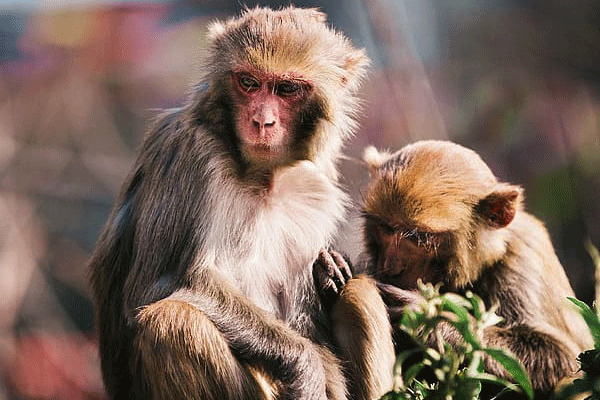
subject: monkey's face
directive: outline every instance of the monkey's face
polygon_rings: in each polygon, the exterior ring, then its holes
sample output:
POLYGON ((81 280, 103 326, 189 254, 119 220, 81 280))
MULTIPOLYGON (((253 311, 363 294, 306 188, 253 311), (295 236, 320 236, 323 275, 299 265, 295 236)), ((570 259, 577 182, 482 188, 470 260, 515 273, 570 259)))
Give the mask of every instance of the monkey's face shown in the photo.
POLYGON ((336 176, 334 161, 338 156, 343 142, 355 128, 354 117, 360 103, 356 93, 369 62, 363 50, 355 49, 348 39, 328 25, 324 14, 314 9, 299 9, 291 6, 273 10, 259 7, 245 11, 241 17, 225 22, 214 22, 209 29, 205 77, 209 88, 197 96, 197 120, 206 124, 217 137, 222 138, 240 165, 239 172, 252 174, 259 173, 268 177, 274 169, 301 160, 312 161, 332 177, 336 176))
POLYGON ((287 74, 276 75, 254 70, 240 70, 232 73, 230 78, 234 101, 236 108, 235 125, 242 155, 250 163, 265 166, 275 166, 283 164, 292 158, 294 150, 293 145, 296 141, 294 129, 296 116, 305 107, 313 89, 311 83, 297 75, 287 74))
POLYGON ((423 141, 406 146, 395 154, 379 153, 374 148, 365 153, 365 159, 369 166, 371 174, 371 182, 365 197, 364 208, 365 220, 365 238, 372 261, 371 271, 379 280, 404 288, 413 288, 419 278, 426 282, 442 282, 451 287, 469 282, 472 276, 477 276, 480 266, 498 259, 505 250, 503 228, 512 223, 520 203, 520 189, 512 185, 499 183, 487 166, 475 152, 450 142, 434 141, 423 141))
POLYGON ((448 232, 434 233, 423 230, 413 225, 407 225, 406 221, 396 220, 389 216, 383 217, 365 213, 365 235, 367 239, 367 244, 371 257, 371 273, 380 281, 405 289, 415 289, 419 279, 425 282, 438 282, 444 277, 445 266, 452 255, 452 234, 448 232))

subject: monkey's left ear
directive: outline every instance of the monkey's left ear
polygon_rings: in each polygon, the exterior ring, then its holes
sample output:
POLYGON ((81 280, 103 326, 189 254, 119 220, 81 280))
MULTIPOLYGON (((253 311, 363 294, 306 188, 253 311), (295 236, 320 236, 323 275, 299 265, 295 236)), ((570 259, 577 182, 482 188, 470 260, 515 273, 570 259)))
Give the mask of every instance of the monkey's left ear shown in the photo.
POLYGON ((385 151, 381 151, 377 150, 374 146, 369 146, 364 149, 363 155, 363 160, 367 165, 370 174, 373 174, 383 163, 386 159, 390 157, 389 152, 385 151))
POLYGON ((343 68, 345 72, 342 83, 350 89, 354 89, 358 87, 362 79, 365 75, 370 62, 369 58, 368 58, 364 49, 356 49, 352 48, 347 51, 345 56, 343 68))
POLYGON ((521 194, 522 190, 518 186, 506 185, 501 185, 490 194, 480 200, 476 208, 476 211, 485 223, 494 228, 500 228, 505 227, 512 222, 518 209, 521 199, 521 194))

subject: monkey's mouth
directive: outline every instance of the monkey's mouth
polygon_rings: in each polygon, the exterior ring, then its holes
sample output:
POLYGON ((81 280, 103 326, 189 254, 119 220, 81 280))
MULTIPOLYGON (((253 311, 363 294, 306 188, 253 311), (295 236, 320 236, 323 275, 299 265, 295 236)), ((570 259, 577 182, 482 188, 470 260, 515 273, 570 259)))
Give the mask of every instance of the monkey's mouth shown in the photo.
POLYGON ((387 284, 390 284, 397 287, 404 288, 406 279, 403 278, 403 273, 397 273, 395 274, 387 274, 381 277, 381 281, 387 284))
POLYGON ((280 145, 270 145, 259 143, 247 143, 244 147, 246 155, 250 158, 254 160, 261 161, 275 161, 284 156, 285 151, 285 147, 280 145))
POLYGON ((382 275, 379 279, 384 283, 392 285, 402 289, 416 289, 418 280, 421 279, 426 283, 426 277, 413 274, 410 273, 410 271, 403 271, 393 274, 388 274, 382 275))

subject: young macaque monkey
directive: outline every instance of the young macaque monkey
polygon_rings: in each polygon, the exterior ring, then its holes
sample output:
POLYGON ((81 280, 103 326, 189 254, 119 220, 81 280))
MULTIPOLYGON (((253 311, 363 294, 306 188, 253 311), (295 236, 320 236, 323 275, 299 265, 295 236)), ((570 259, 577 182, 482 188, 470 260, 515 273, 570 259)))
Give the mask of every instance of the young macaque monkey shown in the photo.
MULTIPOLYGON (((463 294, 469 290, 481 297, 487 306, 499 305, 497 312, 505 321, 485 330, 482 339, 484 346, 507 348, 521 361, 528 372, 537 396, 547 396, 561 379, 577 371, 577 354, 592 346, 591 336, 582 319, 566 298, 574 294, 542 223, 522 209, 523 192, 520 187, 500 182, 476 153, 459 145, 444 141, 421 141, 405 147, 393 154, 378 152, 373 146, 365 150, 364 158, 370 170, 371 181, 364 200, 364 234, 369 261, 368 272, 378 281, 389 308, 392 324, 395 328, 404 308, 421 300, 416 288, 419 278, 424 282, 442 283, 442 290, 463 294)), ((443 338, 451 344, 459 340, 459 334, 450 326, 440 325, 439 330, 443 338)), ((490 357, 484 360, 487 371, 508 379, 503 368, 490 357)), ((397 348, 403 346, 397 333, 397 348)))
POLYGON ((344 36, 327 26, 324 14, 316 10, 290 7, 275 11, 265 8, 248 9, 238 18, 212 24, 209 31, 209 55, 204 79, 184 106, 163 114, 146 136, 137 161, 118 198, 90 261, 92 287, 97 310, 102 372, 110 399, 279 399, 310 400, 371 399, 383 394, 390 386, 394 354, 387 310, 373 281, 363 277, 336 280, 340 270, 348 269, 334 251, 319 251, 328 247, 344 214, 346 195, 338 188, 336 166, 344 140, 352 133, 357 105, 356 92, 369 61, 362 50, 356 50, 344 36), (333 287, 334 297, 323 296, 333 287))

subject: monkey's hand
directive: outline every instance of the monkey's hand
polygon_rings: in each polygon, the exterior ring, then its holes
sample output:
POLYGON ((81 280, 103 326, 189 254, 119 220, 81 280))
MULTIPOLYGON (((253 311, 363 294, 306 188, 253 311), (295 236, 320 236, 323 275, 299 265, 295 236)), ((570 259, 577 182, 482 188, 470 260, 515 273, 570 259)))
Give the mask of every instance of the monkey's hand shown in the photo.
POLYGON ((424 299, 419 292, 415 290, 408 290, 399 288, 393 285, 377 282, 378 288, 384 301, 387 306, 390 320, 393 324, 398 323, 406 309, 416 308, 419 303, 424 299))
POLYGON ((317 260, 313 263, 313 275, 317 291, 319 294, 323 307, 329 312, 339 297, 342 290, 352 275, 349 263, 341 254, 333 250, 322 249, 319 253, 317 260))

